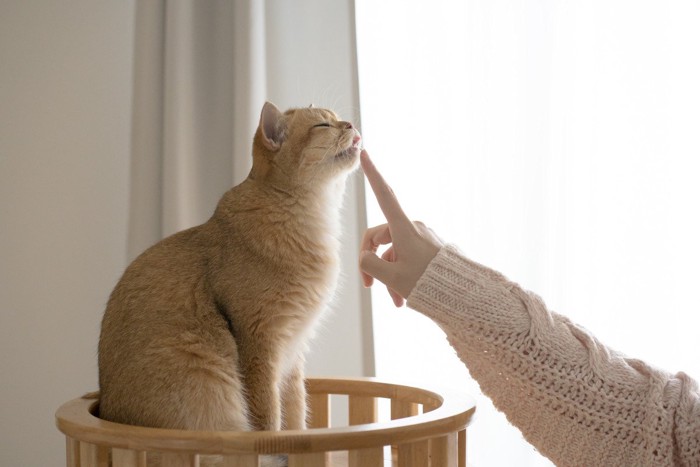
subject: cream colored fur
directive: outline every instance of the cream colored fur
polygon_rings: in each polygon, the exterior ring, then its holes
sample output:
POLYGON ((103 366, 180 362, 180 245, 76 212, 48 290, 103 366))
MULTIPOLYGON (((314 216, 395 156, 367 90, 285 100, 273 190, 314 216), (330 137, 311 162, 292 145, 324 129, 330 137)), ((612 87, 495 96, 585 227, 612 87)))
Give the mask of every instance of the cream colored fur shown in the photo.
POLYGON ((168 237, 145 251, 128 267, 110 297, 102 323, 99 348, 100 416, 105 419, 133 425, 198 430, 262 430, 303 429, 306 425, 306 397, 304 385, 304 354, 308 337, 333 294, 339 272, 338 214, 346 177, 356 167, 359 159, 359 134, 348 122, 340 121, 332 111, 321 109, 294 109, 282 113, 270 102, 264 106, 253 146, 253 168, 248 178, 223 196, 208 222, 168 237))

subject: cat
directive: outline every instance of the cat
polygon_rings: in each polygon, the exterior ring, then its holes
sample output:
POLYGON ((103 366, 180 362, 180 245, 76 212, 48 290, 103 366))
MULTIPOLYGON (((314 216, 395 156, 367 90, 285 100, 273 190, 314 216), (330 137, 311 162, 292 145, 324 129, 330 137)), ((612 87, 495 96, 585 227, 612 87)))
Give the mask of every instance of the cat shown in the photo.
POLYGON ((312 330, 332 297, 339 273, 339 211, 347 177, 358 165, 362 137, 350 122, 340 120, 333 111, 317 108, 294 108, 283 113, 268 101, 262 108, 259 125, 253 139, 253 165, 247 179, 224 194, 211 217, 206 223, 172 235, 149 248, 130 264, 109 297, 102 322, 98 350, 100 396, 99 415, 103 419, 131 425, 192 430, 297 430, 306 428, 306 395, 304 381, 304 356, 312 330))

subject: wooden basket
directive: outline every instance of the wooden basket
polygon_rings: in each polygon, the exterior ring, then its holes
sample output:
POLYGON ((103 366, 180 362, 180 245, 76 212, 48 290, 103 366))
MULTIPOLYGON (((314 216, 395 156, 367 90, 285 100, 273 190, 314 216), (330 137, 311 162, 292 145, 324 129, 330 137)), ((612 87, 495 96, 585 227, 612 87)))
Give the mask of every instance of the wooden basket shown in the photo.
POLYGON ((57 428, 66 435, 67 467, 143 467, 147 465, 146 453, 160 453, 163 466, 199 466, 199 455, 221 455, 225 467, 258 467, 262 454, 288 454, 289 467, 376 467, 380 466, 419 467, 466 467, 466 429, 475 410, 473 402, 462 398, 451 398, 425 389, 382 382, 375 379, 310 378, 306 381, 309 398, 310 422, 308 430, 268 432, 207 432, 150 428, 112 423, 98 418, 98 400, 79 398, 63 404, 56 413, 57 428), (331 396, 347 395, 349 427, 329 427, 331 396), (378 422, 378 401, 387 398, 390 402, 391 421, 378 422))

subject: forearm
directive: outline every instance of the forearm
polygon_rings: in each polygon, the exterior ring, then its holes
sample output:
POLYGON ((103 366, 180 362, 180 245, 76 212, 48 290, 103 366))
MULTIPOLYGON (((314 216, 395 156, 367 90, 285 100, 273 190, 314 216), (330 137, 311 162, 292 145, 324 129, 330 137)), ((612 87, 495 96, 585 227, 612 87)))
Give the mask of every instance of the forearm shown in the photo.
POLYGON ((681 393, 693 394, 682 380, 650 368, 641 362, 627 359, 611 351, 564 317, 548 311, 539 298, 525 291, 496 272, 466 259, 454 247, 445 247, 435 258, 408 298, 409 306, 429 316, 439 324, 483 391, 533 445, 559 465, 599 465, 604 461, 608 464, 663 465, 666 460, 678 455, 673 436, 681 393))

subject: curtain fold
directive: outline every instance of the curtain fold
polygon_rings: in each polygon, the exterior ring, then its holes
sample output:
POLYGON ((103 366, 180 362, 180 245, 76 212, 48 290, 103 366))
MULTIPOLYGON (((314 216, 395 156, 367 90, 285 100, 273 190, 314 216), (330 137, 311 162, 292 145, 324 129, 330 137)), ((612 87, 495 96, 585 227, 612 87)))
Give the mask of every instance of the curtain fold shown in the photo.
POLYGON ((163 155, 163 78, 165 22, 165 0, 157 0, 147 2, 141 1, 136 3, 134 30, 135 37, 134 44, 132 88, 131 151, 129 206, 127 237, 127 258, 129 262, 148 246, 162 237, 162 184, 161 170, 163 155))
POLYGON ((251 167, 251 143, 259 112, 266 95, 264 3, 252 1, 161 1, 137 1, 135 34, 130 216, 128 254, 129 260, 164 236, 203 222, 210 216, 217 201, 226 190, 246 177, 251 167))
POLYGON ((234 184, 242 181, 249 171, 251 166, 251 148, 252 136, 257 126, 261 106, 267 97, 267 69, 266 56, 267 46, 265 22, 266 17, 265 2, 253 0, 234 1, 233 28, 233 39, 235 62, 233 68, 233 104, 238 117, 233 126, 233 147, 235 155, 232 168, 234 184))

